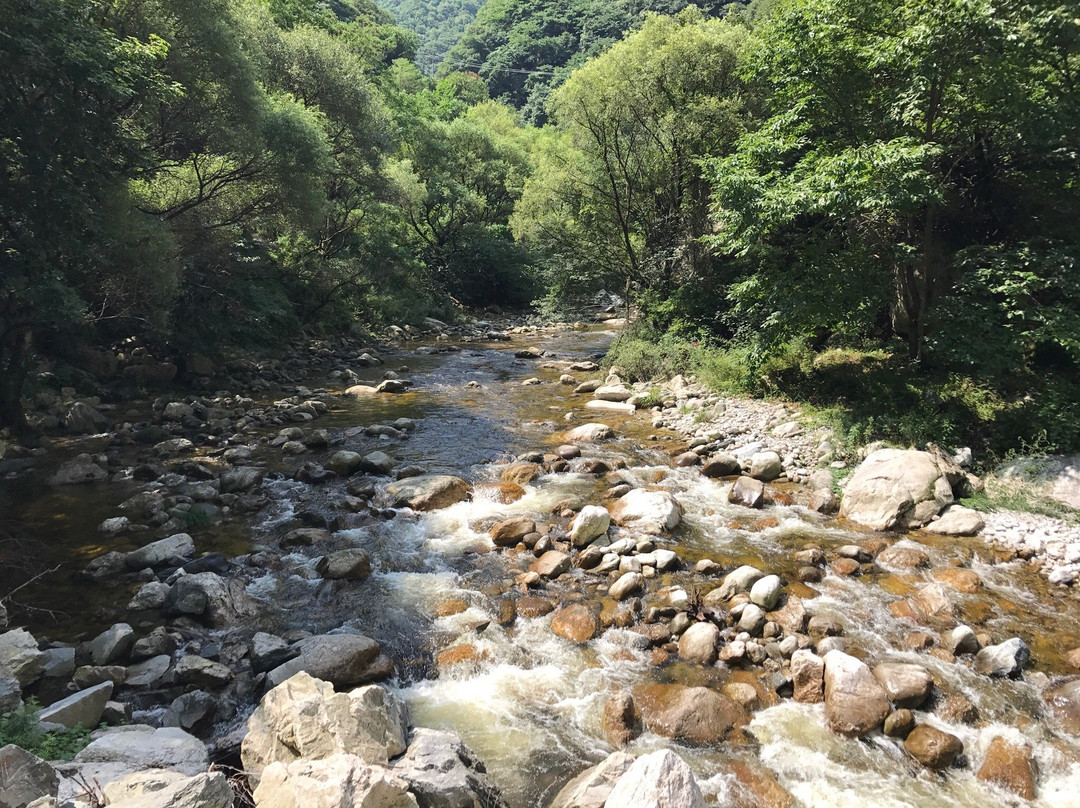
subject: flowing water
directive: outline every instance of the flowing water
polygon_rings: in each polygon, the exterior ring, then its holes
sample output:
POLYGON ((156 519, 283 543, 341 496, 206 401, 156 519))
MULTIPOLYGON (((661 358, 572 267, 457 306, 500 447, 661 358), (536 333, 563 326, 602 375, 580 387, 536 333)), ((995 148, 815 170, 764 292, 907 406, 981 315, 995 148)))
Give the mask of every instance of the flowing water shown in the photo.
MULTIPOLYGON (((1032 649, 1035 664, 1024 682, 978 677, 968 665, 905 649, 904 639, 920 626, 893 616, 887 605, 933 579, 931 569, 840 578, 830 573, 817 585, 790 584, 811 611, 842 623, 849 652, 874 661, 914 661, 928 668, 943 691, 964 693, 978 708, 981 718, 974 726, 947 723, 931 713, 917 712, 917 718, 961 737, 969 765, 940 774, 919 769, 888 739, 847 740, 825 730, 823 707, 778 699, 750 672, 659 661, 635 631, 611 627, 585 645, 574 645, 551 632, 551 615, 501 620, 505 597, 533 556, 491 549, 486 530, 497 519, 520 515, 547 522, 559 502, 600 502, 597 477, 573 472, 545 475, 525 486, 525 497, 506 505, 481 487, 473 499, 430 514, 407 513, 334 534, 334 546, 362 547, 371 555, 375 573, 363 583, 327 582, 314 575, 315 556, 299 552, 284 556, 275 569, 249 572, 248 592, 266 605, 256 627, 273 631, 357 629, 379 640, 399 665, 394 687, 409 704, 414 724, 454 730, 477 752, 513 807, 545 806, 567 779, 610 753, 601 725, 601 711, 609 694, 642 684, 675 682, 718 687, 729 680, 752 683, 762 701, 745 735, 721 746, 689 748, 647 732, 630 744, 632 754, 674 746, 718 805, 734 805, 740 793, 730 760, 764 764, 804 806, 896 808, 968 807, 1009 804, 1011 797, 974 777, 986 747, 996 735, 1031 745, 1040 768, 1037 806, 1080 806, 1080 739, 1048 709, 1041 695, 1046 677, 1068 672, 1063 653, 1080 644, 1080 610, 1076 599, 1042 581, 1018 561, 1001 565, 979 540, 907 536, 931 555, 933 570, 963 561, 985 582, 976 594, 953 593, 959 618, 998 641, 1020 635, 1032 649), (436 661, 440 653, 461 645, 458 662, 436 661)), ((671 490, 685 509, 684 522, 660 544, 675 549, 688 566, 706 556, 728 567, 747 562, 794 582, 794 552, 811 545, 826 549, 878 537, 794 506, 768 509, 775 522, 722 500, 719 483, 669 464, 680 436, 652 428, 649 415, 586 414, 568 387, 556 383, 562 370, 512 355, 529 342, 466 344, 457 352, 404 351, 389 358, 388 367, 406 364, 418 390, 405 395, 348 401, 317 423, 347 437, 339 447, 364 451, 382 448, 402 463, 466 477, 475 483, 499 480, 500 463, 524 452, 558 446, 568 410, 616 428, 617 440, 585 447, 586 456, 627 463, 625 474, 638 484, 671 490), (351 428, 402 417, 416 418, 418 427, 403 441, 381 441, 354 433, 351 428), (529 376, 543 380, 541 385, 522 385, 529 376)), ((44 490, 32 482, 0 488, 0 506, 51 540, 57 559, 86 559, 103 551, 105 540, 84 538, 134 489, 113 484, 74 494, 44 490)), ((281 475, 265 484, 274 503, 253 527, 195 531, 198 548, 236 554, 268 546, 305 511, 326 509, 340 488, 307 486, 281 475)), ((61 574, 34 598, 67 613, 55 623, 41 613, 35 629, 55 637, 84 635, 117 617, 107 604, 125 601, 132 584, 88 587, 61 574)), ((585 360, 604 350, 615 334, 597 329, 551 334, 534 343, 563 360, 585 360)), ((578 569, 578 584, 550 583, 540 594, 559 602, 600 598, 578 569)), ((686 571, 660 576, 649 588, 681 586, 691 591, 705 582, 686 571)), ((284 470, 280 458, 267 454, 265 463, 284 470)))

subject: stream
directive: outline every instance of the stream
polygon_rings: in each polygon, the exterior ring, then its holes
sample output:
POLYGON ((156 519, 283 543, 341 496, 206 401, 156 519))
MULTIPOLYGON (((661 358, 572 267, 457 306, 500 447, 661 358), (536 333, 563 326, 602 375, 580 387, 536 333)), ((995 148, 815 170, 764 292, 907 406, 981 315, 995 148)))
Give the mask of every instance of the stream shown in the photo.
MULTIPOLYGON (((720 744, 684 745, 646 730, 627 746, 632 755, 672 747, 690 764, 707 798, 722 806, 756 805, 734 761, 771 775, 802 805, 862 808, 970 808, 1008 804, 1016 798, 974 776, 989 744, 997 736, 1030 746, 1039 769, 1036 807, 1080 806, 1080 717, 1072 723, 1049 707, 1042 692, 1070 670, 1064 655, 1080 644, 1080 605, 1069 590, 1049 585, 1022 561, 1002 562, 981 540, 873 533, 791 504, 758 511, 726 502, 722 481, 705 478, 697 468, 674 468, 670 458, 687 447, 685 436, 652 425, 652 413, 586 412, 583 397, 559 381, 567 362, 597 360, 618 334, 610 329, 592 328, 516 336, 508 342, 408 343, 384 354, 385 366, 359 372, 376 381, 385 369, 405 367, 416 388, 404 394, 334 399, 329 412, 310 426, 330 430, 333 450, 386 451, 399 466, 417 465, 427 474, 457 474, 477 486, 473 498, 440 510, 364 519, 333 533, 331 548, 359 547, 372 558, 373 575, 361 582, 323 580, 314 570, 319 556, 312 548, 281 550, 275 542, 296 526, 332 522, 345 480, 313 485, 291 479, 300 463, 326 457, 288 457, 259 440, 251 462, 266 468, 267 507, 244 519, 191 527, 197 550, 235 557, 273 551, 280 563, 242 567, 248 593, 265 606, 246 628, 276 633, 357 630, 379 641, 398 669, 390 684, 408 704, 413 724, 456 731, 480 757, 512 808, 545 808, 568 779, 613 752, 603 729, 603 707, 613 693, 654 685, 751 686, 752 721, 720 744), (746 563, 781 577, 810 613, 840 625, 845 651, 868 661, 915 662, 931 671, 937 695, 962 694, 979 710, 974 723, 948 719, 929 705, 915 717, 961 738, 967 763, 939 774, 916 765, 896 742, 878 734, 864 740, 842 738, 826 729, 823 706, 779 697, 761 665, 691 665, 612 615, 619 610, 597 587, 611 582, 580 569, 527 592, 558 606, 577 602, 595 604, 606 627, 584 645, 553 634, 550 614, 507 619, 507 605, 524 595, 519 580, 536 557, 528 550, 492 548, 487 529, 497 521, 518 516, 565 528, 564 507, 600 503, 612 479, 578 471, 545 474, 524 485, 524 496, 507 504, 497 485, 507 462, 527 452, 553 452, 569 428, 594 420, 614 428, 616 439, 581 446, 586 459, 604 461, 621 481, 674 494, 684 512, 681 525, 654 540, 678 553, 682 568, 648 579, 643 611, 675 589, 697 596, 720 582, 691 571, 697 561, 710 558, 727 570, 746 563), (915 632, 936 632, 889 607, 956 566, 970 569, 982 582, 975 592, 949 591, 957 619, 1000 642, 1017 635, 1031 647, 1032 665, 1022 679, 991 679, 911 641, 915 632), (797 552, 820 547, 830 559, 836 547, 870 542, 919 548, 929 556, 929 567, 895 570, 865 564, 860 575, 842 576, 826 565, 820 582, 799 582, 797 552), (355 428, 402 418, 416 421, 405 438, 377 438, 355 428), (533 344, 546 352, 541 359, 515 358, 514 352, 533 344)), ((106 550, 133 550, 159 534, 99 535, 96 527, 141 486, 136 481, 49 488, 41 482, 68 453, 96 450, 91 439, 74 440, 32 472, 0 481, 2 524, 21 524, 46 550, 36 563, 61 569, 19 593, 35 637, 74 642, 126 618, 140 633, 161 621, 150 614, 138 622, 122 609, 140 585, 124 578, 89 585, 76 572, 106 550)), ((342 389, 340 381, 319 377, 304 381, 310 391, 342 389)), ((611 539, 638 534, 614 527, 611 539)))

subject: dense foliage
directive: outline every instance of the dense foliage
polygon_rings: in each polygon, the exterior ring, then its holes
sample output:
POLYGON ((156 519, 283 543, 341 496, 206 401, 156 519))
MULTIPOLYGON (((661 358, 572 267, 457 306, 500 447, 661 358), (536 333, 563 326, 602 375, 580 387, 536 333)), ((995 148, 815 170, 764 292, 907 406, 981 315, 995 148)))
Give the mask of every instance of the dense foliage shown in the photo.
MULTIPOLYGON (((689 4, 683 0, 530 0, 486 0, 458 42, 447 52, 442 71, 475 70, 489 83, 491 96, 523 110, 528 120, 542 122, 546 116, 545 106, 551 90, 567 79, 573 70, 604 51, 640 22, 643 13, 649 10, 672 15, 689 4)), ((699 6, 714 14, 724 3, 700 2, 699 6)))
POLYGON ((487 0, 431 80, 416 64, 428 67, 477 7, 466 2, 390 5, 411 32, 366 0, 144 0, 0 0, 0 261, 0 425, 23 430, 19 396, 34 353, 72 356, 87 342, 135 338, 174 356, 278 340, 299 331, 449 314, 454 305, 527 304, 618 288, 637 304, 644 340, 620 348, 638 369, 672 369, 672 357, 727 388, 795 396, 841 412, 858 438, 971 440, 999 450, 1038 439, 1044 447, 1080 448, 1080 18, 1059 0, 768 0, 687 8, 681 0, 487 0))
POLYGON ((431 74, 442 60, 447 51, 458 41, 466 28, 473 20, 484 0, 383 0, 381 5, 392 13, 397 23, 418 35, 419 41, 415 61, 425 73, 431 74))
POLYGON ((491 289, 453 275, 465 252, 484 255, 501 272, 503 254, 514 258, 516 275, 527 273, 526 258, 507 236, 507 219, 519 190, 527 140, 509 111, 468 109, 488 96, 483 84, 458 75, 434 84, 411 67, 416 37, 390 24, 386 13, 360 0, 339 0, 330 6, 311 0, 152 0, 135 4, 98 0, 0 0, 0 166, 0 427, 25 432, 20 397, 34 351, 72 358, 86 341, 137 339, 180 358, 195 351, 214 353, 232 344, 271 344, 300 330, 447 312, 448 291, 467 303, 490 299, 491 289), (416 213, 428 197, 434 206, 436 234, 418 225, 416 213), (457 211, 458 222, 437 221, 440 206, 457 211))

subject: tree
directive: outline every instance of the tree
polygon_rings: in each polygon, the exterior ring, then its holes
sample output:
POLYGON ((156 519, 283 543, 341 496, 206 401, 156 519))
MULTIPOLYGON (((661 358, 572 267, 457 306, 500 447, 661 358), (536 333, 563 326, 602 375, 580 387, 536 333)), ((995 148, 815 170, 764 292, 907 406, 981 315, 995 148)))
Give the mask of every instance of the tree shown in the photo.
POLYGON ((835 332, 866 333, 881 315, 907 343, 911 358, 921 359, 939 307, 977 255, 1041 243, 1076 250, 1076 219, 1059 211, 1076 210, 1078 143, 1078 23, 1065 6, 1050 1, 993 3, 983 0, 906 1, 780 0, 760 30, 762 44, 748 64, 747 73, 764 78, 767 121, 742 140, 735 155, 713 161, 710 168, 720 232, 712 242, 720 254, 745 260, 745 275, 732 288, 736 314, 767 346, 792 336, 835 332))
POLYGON ((749 32, 738 23, 705 19, 697 9, 687 9, 674 18, 649 14, 642 28, 578 70, 552 96, 549 107, 554 129, 537 150, 536 165, 513 219, 518 238, 543 246, 558 257, 557 262, 576 276, 594 274, 607 284, 617 277, 628 293, 635 287, 667 294, 690 278, 703 276, 708 259, 697 240, 708 231, 709 189, 700 169, 700 159, 729 151, 743 130, 743 84, 738 72, 739 54, 749 32))
POLYGON ((401 191, 405 218, 417 242, 419 254, 437 282, 463 302, 480 305, 497 301, 525 303, 531 300, 527 254, 514 243, 507 224, 529 168, 528 138, 512 112, 497 102, 487 101, 471 107, 450 121, 418 116, 411 121, 396 174, 401 191))
MULTIPOLYGON (((0 425, 21 436, 28 430, 20 399, 35 335, 50 329, 68 329, 84 320, 90 291, 104 292, 106 305, 118 305, 96 281, 120 253, 132 250, 131 230, 152 224, 133 215, 108 216, 113 213, 127 214, 123 178, 136 172, 142 161, 142 141, 135 121, 143 104, 167 102, 178 96, 159 68, 169 49, 159 37, 118 36, 96 24, 106 9, 94 0, 1 0, 0 17, 6 21, 0 32, 0 185, 0 425)), ((119 293, 124 285, 117 272, 110 272, 111 291, 119 293)))

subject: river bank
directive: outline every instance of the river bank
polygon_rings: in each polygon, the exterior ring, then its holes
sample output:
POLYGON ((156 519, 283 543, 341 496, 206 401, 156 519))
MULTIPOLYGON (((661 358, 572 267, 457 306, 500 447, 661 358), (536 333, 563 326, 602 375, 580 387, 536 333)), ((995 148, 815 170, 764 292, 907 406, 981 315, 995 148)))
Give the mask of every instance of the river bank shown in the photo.
POLYGON ((89 492, 62 516, 70 583, 57 574, 37 591, 41 605, 67 598, 66 615, 18 615, 44 653, 65 663, 19 688, 22 695, 67 696, 110 682, 111 713, 203 738, 214 758, 237 765, 249 715, 265 693, 301 668, 342 688, 383 680, 408 708, 413 726, 457 733, 483 762, 507 804, 548 806, 569 779, 623 745, 636 757, 670 747, 687 761, 705 796, 719 804, 756 805, 769 793, 783 804, 977 805, 999 792, 980 775, 995 739, 1005 736, 1027 763, 1036 805, 1058 805, 1077 779, 1069 651, 1080 644, 1080 618, 1072 589, 1047 585, 1034 570, 973 539, 868 530, 828 515, 836 503, 810 501, 832 483, 827 435, 783 404, 718 400, 685 379, 668 381, 655 410, 619 408, 623 385, 598 369, 611 329, 565 327, 552 330, 476 329, 387 346, 311 345, 254 376, 292 388, 257 397, 238 385, 229 394, 150 402, 148 421, 54 450, 59 455, 3 492, 43 525, 65 500, 32 501, 33 488, 84 449, 89 458, 73 465, 101 481, 46 489, 89 492), (899 698, 889 689, 884 706, 962 742, 966 755, 943 775, 877 726, 867 728, 868 746, 837 732, 836 716, 854 717, 864 706, 836 707, 825 680, 800 677, 826 659, 888 685, 897 663, 921 669, 919 694, 899 698), (991 677, 986 661, 1016 639, 1032 657, 991 677), (738 482, 760 478, 760 509, 730 500, 738 482), (155 425, 167 430, 160 442, 140 444, 135 435, 155 425), (122 516, 129 521, 111 536, 97 528, 122 516), (605 405, 589 405, 602 387, 617 388, 605 405))

